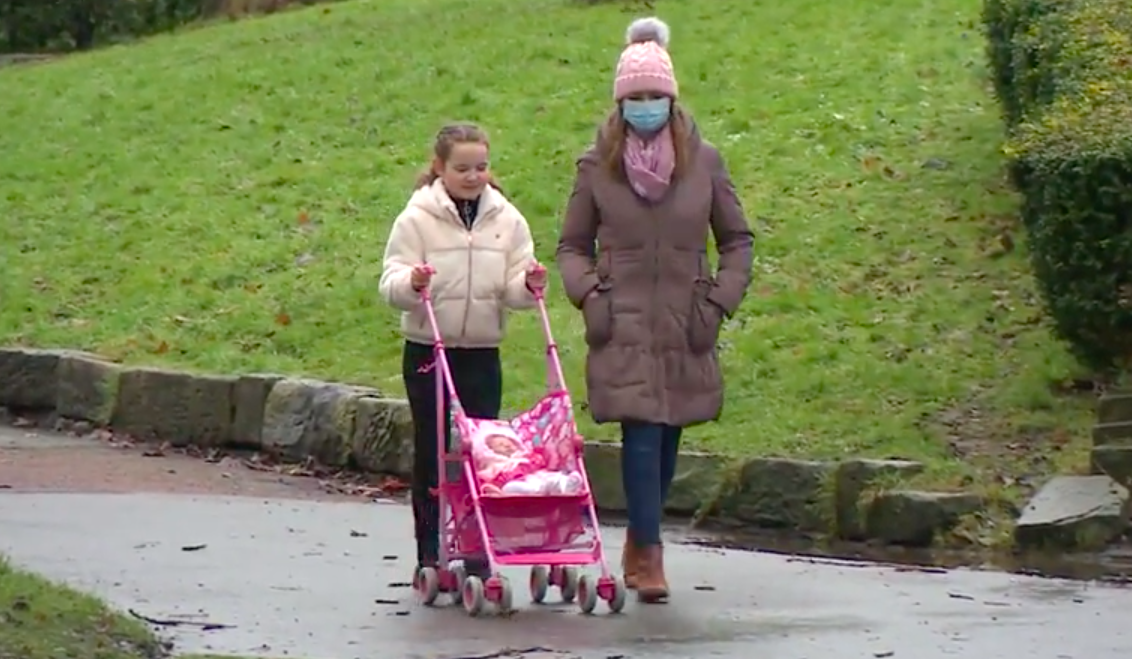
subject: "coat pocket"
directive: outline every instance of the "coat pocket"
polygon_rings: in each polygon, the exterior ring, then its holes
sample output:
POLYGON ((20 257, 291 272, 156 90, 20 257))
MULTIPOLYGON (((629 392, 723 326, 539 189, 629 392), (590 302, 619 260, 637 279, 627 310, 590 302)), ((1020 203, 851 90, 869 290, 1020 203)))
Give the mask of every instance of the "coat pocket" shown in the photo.
POLYGON ((701 281, 696 284, 692 300, 692 306, 688 320, 688 345, 692 354, 701 355, 713 351, 716 347, 724 316, 723 310, 707 299, 711 287, 710 282, 701 281))
POLYGON ((588 346, 596 348, 607 345, 613 338, 613 325, 612 298, 608 285, 603 283, 596 288, 594 293, 589 294, 583 303, 582 311, 585 328, 585 341, 588 346))

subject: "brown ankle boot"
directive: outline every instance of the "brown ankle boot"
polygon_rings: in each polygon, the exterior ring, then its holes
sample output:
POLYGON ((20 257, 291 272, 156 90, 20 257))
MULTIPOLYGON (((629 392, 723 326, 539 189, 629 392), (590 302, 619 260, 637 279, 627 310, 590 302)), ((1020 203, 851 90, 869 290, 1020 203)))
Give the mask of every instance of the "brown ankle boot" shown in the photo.
POLYGON ((636 590, 639 577, 640 561, 640 551, 633 542, 631 533, 627 529, 622 555, 621 564, 624 576, 623 578, 627 589, 636 590))
POLYGON ((640 556, 640 570, 637 582, 637 588, 638 600, 644 603, 662 603, 666 601, 669 595, 669 591, 664 570, 663 551, 663 546, 658 544, 639 548, 640 556))

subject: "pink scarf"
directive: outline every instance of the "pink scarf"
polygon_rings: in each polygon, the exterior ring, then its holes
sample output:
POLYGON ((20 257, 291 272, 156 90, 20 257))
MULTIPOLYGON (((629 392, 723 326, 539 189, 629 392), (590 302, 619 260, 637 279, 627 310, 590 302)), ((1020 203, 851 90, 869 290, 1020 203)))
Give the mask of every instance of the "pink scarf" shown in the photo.
POLYGON ((632 131, 628 133, 623 156, 623 161, 628 180, 633 189, 638 195, 651 202, 659 201, 666 193, 671 182, 675 166, 675 152, 670 127, 666 126, 662 130, 650 139, 646 141, 632 131))

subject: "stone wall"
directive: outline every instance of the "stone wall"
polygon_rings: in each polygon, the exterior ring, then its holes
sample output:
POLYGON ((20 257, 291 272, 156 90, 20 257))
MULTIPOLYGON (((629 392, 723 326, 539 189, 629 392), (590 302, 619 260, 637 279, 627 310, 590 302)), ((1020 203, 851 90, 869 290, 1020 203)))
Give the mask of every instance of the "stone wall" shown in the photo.
MULTIPOLYGON (((311 458, 328 467, 348 468, 408 478, 412 459, 412 424, 407 401, 385 396, 372 388, 266 374, 232 376, 198 374, 115 364, 93 354, 71 351, 0 348, 0 405, 19 413, 50 414, 111 429, 138 439, 167 441, 174 445, 257 450, 285 460, 303 461, 311 458)), ((852 459, 836 463, 765 457, 735 459, 700 453, 684 453, 672 488, 668 513, 722 524, 797 531, 854 540, 874 539, 893 544, 924 545, 982 506, 979 498, 968 494, 922 492, 903 489, 901 483, 924 467, 909 461, 852 459)), ((620 484, 619 445, 592 441, 585 446, 585 460, 599 508, 623 512, 625 503, 620 484)))
POLYGON ((1106 474, 1125 487, 1132 485, 1132 391, 1116 391, 1107 393, 1097 402, 1097 422, 1092 431, 1093 447, 1091 451, 1091 469, 1093 474, 1106 474))
POLYGON ((1058 475, 1048 480, 1031 499, 1016 522, 1014 533, 1015 545, 1019 550, 1049 552, 1102 551, 1111 543, 1121 540, 1129 530, 1129 517, 1132 512, 1132 494, 1129 489, 1132 484, 1132 391, 1110 391, 1102 395, 1097 403, 1097 422, 1092 431, 1093 446, 1090 457, 1090 475, 1058 475))

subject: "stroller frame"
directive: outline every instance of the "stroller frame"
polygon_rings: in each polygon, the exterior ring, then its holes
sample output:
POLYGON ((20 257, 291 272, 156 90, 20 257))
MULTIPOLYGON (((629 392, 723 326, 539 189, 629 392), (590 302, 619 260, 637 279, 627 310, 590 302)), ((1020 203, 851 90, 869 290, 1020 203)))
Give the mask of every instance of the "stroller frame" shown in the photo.
POLYGON ((498 571, 502 566, 530 566, 529 586, 532 602, 543 603, 551 587, 558 587, 562 602, 576 602, 583 614, 593 613, 599 598, 607 603, 612 613, 621 612, 627 599, 624 581, 611 572, 604 554, 599 521, 584 460, 584 439, 577 433, 556 342, 553 337, 543 290, 533 290, 546 343, 548 393, 522 416, 549 405, 566 405, 571 442, 572 464, 582 476, 583 486, 576 494, 482 496, 471 453, 470 434, 482 420, 468 418, 460 404, 427 286, 420 294, 434 336, 434 369, 437 393, 438 463, 439 554, 437 566, 420 566, 414 573, 413 586, 422 604, 432 606, 442 592, 450 595, 453 604, 462 604, 469 616, 479 616, 490 602, 501 614, 513 611, 511 582, 498 571), (464 562, 486 559, 490 577, 467 573, 464 562), (446 428, 451 428, 453 439, 459 431, 459 446, 454 452, 448 445, 446 428), (596 564, 600 567, 600 577, 579 573, 579 568, 596 564), (542 542, 525 544, 516 538, 529 539, 533 535, 542 542), (504 547, 499 535, 510 537, 513 546, 504 547), (446 392, 449 403, 449 419, 444 414, 446 392), (593 536, 588 542, 577 539, 588 534, 593 536))

